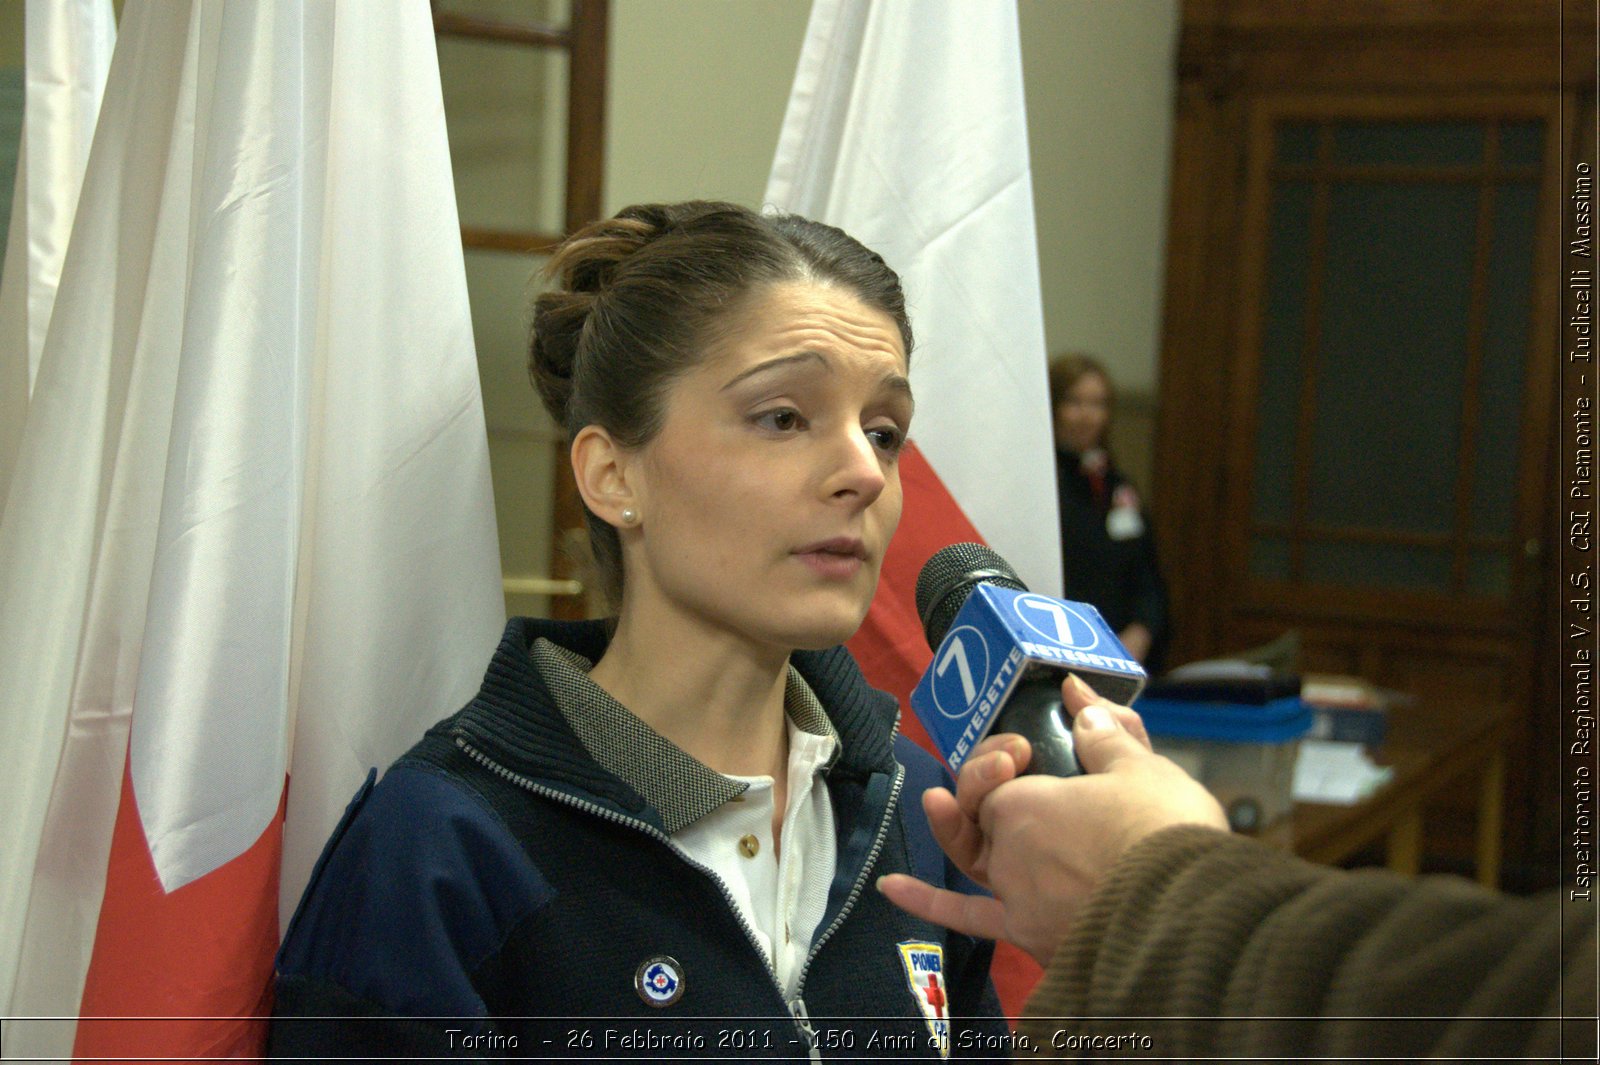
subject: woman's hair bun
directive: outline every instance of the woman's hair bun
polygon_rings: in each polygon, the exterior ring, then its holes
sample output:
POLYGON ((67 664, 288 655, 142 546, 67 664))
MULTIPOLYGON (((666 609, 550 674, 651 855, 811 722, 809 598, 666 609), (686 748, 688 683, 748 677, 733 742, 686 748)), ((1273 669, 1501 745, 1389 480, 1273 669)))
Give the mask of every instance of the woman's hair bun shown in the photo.
POLYGON ((572 377, 581 334, 596 301, 592 294, 555 291, 539 295, 534 303, 529 369, 531 378, 547 410, 558 423, 564 425, 572 386, 572 377))
POLYGON ((638 251, 673 226, 670 209, 663 205, 640 205, 625 209, 614 217, 589 224, 563 241, 541 273, 554 286, 534 300, 529 373, 548 411, 559 424, 566 425, 573 374, 585 326, 622 265, 638 251))

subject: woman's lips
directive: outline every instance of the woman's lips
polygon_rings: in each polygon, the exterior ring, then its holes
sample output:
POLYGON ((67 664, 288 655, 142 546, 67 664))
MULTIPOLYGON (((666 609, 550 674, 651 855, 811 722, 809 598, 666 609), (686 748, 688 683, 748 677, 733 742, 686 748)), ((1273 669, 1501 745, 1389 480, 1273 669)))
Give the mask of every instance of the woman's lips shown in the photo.
POLYGON ((794 555, 814 572, 827 579, 843 580, 853 577, 860 572, 866 561, 865 543, 858 539, 842 537, 807 545, 795 551, 794 555))

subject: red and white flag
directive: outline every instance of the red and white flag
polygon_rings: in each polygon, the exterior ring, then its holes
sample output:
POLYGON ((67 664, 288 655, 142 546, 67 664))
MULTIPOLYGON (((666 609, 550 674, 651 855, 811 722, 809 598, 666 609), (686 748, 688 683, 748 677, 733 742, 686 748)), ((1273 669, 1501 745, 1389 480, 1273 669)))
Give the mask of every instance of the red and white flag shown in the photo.
POLYGON ((340 811, 370 766, 383 766, 474 691, 504 620, 486 441, 429 7, 424 0, 345 6, 322 0, 128 0, 0 536, 0 731, 31 764, 0 779, 7 831, 0 839, 0 993, 8 1055, 226 1057, 259 1053, 264 1000, 280 929, 340 811), (26 1019, 40 1015, 80 1018, 60 1026, 26 1019))
POLYGON ((116 36, 116 26, 111 0, 27 0, 25 8, 24 115, 3 266, 0 270, 0 508, 4 499, 20 442, 30 393, 37 373, 116 36))
MULTIPOLYGON (((815 0, 766 195, 768 204, 838 226, 883 256, 902 278, 916 337, 910 372, 918 404, 911 443, 900 463, 906 504, 869 617, 849 646, 871 682, 907 702, 931 656, 914 606, 915 578, 934 551, 952 542, 980 539, 1008 559, 1031 589, 1055 596, 1062 586, 1044 335, 1016 6, 943 0, 815 0)), ((994 971, 1004 1005, 1015 1016, 1039 969, 1019 951, 1003 947, 994 971)), ((927 743, 909 711, 901 719, 906 732, 927 743)))

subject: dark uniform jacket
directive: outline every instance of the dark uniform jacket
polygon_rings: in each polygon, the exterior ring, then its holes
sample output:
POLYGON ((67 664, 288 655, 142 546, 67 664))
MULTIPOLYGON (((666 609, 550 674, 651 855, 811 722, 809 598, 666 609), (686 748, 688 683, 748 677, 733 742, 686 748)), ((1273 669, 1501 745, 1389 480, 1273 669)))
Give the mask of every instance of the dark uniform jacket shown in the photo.
POLYGON ((719 879, 675 850, 668 837, 743 788, 696 762, 609 698, 584 672, 606 647, 603 624, 544 622, 512 619, 476 699, 436 726, 382 777, 360 790, 319 861, 278 957, 271 1056, 589 1057, 648 1060, 688 1057, 940 1056, 940 1042, 955 1049, 1004 1038, 1007 1029, 987 974, 993 945, 938 928, 897 910, 873 888, 876 877, 899 870, 960 890, 977 891, 942 856, 921 813, 919 793, 949 779, 934 759, 898 735, 896 700, 869 687, 844 649, 793 654, 787 707, 792 718, 823 711, 841 741, 838 758, 826 772, 837 828, 837 873, 795 998, 787 1002, 769 965, 719 879))
POLYGON ((1103 488, 1098 494, 1080 467, 1080 455, 1060 449, 1057 453, 1058 497, 1062 548, 1064 598, 1094 605, 1116 633, 1135 621, 1144 624, 1152 633, 1152 651, 1145 664, 1153 674, 1160 669, 1167 638, 1168 612, 1166 588, 1158 566, 1155 545, 1148 518, 1131 485, 1115 467, 1106 467, 1103 488), (1117 516, 1125 522, 1112 520, 1112 511, 1121 507, 1134 513, 1117 516), (1137 527, 1132 535, 1121 534, 1137 527))

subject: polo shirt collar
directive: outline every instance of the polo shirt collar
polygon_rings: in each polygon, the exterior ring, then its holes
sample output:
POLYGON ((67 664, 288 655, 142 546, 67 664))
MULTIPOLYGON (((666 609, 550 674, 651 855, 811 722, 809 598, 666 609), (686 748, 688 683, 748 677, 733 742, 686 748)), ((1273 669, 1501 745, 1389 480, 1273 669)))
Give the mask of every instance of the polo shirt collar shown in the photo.
MULTIPOLYGON (((597 763, 628 784, 657 811, 669 836, 743 793, 749 785, 715 771, 668 740, 595 683, 588 674, 594 664, 584 656, 539 636, 528 649, 563 719, 597 763)), ((826 738, 833 749, 825 770, 839 758, 840 740, 813 690, 792 666, 788 667, 784 712, 799 730, 826 738)))

